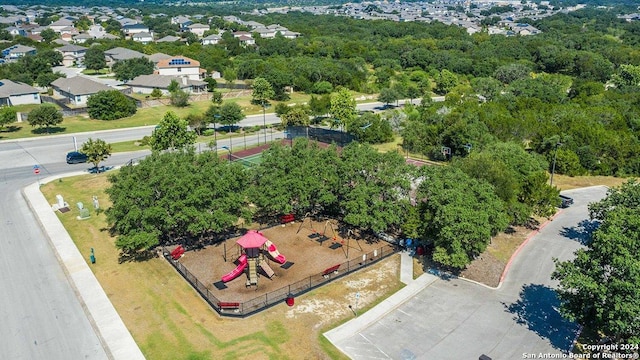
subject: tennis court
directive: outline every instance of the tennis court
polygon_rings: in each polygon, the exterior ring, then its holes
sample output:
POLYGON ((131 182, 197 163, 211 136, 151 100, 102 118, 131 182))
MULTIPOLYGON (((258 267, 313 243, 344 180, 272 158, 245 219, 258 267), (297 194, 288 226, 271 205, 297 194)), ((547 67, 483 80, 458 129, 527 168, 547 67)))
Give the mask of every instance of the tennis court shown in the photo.
POLYGON ((255 166, 261 163, 262 161, 262 153, 256 153, 258 154, 251 155, 244 157, 239 157, 235 155, 231 154, 230 153, 231 159, 231 160, 235 162, 240 162, 244 167, 249 168, 255 166))

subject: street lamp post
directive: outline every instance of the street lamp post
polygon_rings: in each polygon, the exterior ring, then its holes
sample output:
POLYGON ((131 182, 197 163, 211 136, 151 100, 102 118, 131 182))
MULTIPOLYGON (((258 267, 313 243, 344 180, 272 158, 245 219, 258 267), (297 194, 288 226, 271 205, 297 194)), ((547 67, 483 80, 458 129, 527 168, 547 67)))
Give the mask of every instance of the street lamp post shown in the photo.
POLYGON ((266 126, 266 109, 264 99, 262 100, 263 118, 264 138, 264 142, 266 145, 267 141, 266 126))
POLYGON ((553 187, 553 179, 555 171, 556 161, 557 157, 558 147, 562 145, 562 143, 558 142, 555 145, 555 150, 554 157, 552 165, 552 169, 550 179, 550 186, 553 187))
POLYGON ((221 148, 227 150, 228 152, 228 161, 231 162, 231 152, 230 148, 226 146, 222 146, 221 148))

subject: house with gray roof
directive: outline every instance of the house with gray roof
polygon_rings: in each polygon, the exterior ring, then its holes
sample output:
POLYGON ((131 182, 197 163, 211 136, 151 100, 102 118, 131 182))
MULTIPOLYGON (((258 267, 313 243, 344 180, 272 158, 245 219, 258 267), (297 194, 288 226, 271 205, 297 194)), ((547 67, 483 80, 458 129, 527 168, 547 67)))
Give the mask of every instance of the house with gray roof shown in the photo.
POLYGON ((131 80, 124 84, 130 88, 132 92, 140 94, 150 94, 155 89, 159 89, 165 95, 169 95, 169 90, 168 89, 172 81, 176 81, 179 85, 181 90, 191 93, 203 93, 207 92, 207 83, 200 80, 193 80, 186 77, 167 75, 150 74, 152 75, 141 75, 131 80))
POLYGON ((160 61, 172 58, 173 56, 167 54, 161 53, 155 53, 151 55, 149 55, 147 56, 149 60, 156 64, 160 61))
POLYGON ((104 51, 105 56, 107 64, 110 67, 117 62, 129 59, 146 57, 146 55, 137 51, 121 47, 118 47, 104 51))
POLYGON ((140 33, 132 34, 131 39, 136 42, 139 42, 146 45, 152 42, 153 42, 153 34, 146 32, 142 32, 140 33))
POLYGON ((65 18, 62 18, 48 25, 49 28, 57 33, 60 33, 63 29, 74 26, 73 21, 70 20, 65 18))
POLYGON ((82 46, 71 44, 67 44, 57 48, 55 50, 61 53, 63 58, 62 64, 66 67, 69 67, 81 64, 83 63, 85 54, 86 54, 87 48, 82 46))
POLYGON ((173 42, 180 41, 181 39, 180 37, 169 35, 166 36, 156 41, 157 43, 166 42, 173 42))
POLYGON ((67 102, 76 106, 84 106, 90 96, 100 91, 109 90, 114 90, 108 86, 85 77, 81 76, 75 76, 77 77, 65 78, 59 78, 51 83, 51 87, 53 90, 53 98, 63 99, 67 102))
POLYGON ((208 36, 201 39, 202 46, 203 45, 214 45, 219 43, 222 39, 222 38, 220 35, 216 34, 212 34, 208 36))
POLYGON ((2 50, 2 57, 7 61, 14 61, 22 57, 29 55, 36 55, 36 49, 32 47, 21 45, 14 45, 9 47, 2 50))
POLYGON ((0 82, 0 106, 12 106, 26 104, 40 104, 41 102, 39 90, 27 84, 16 82, 6 79, 2 79, 0 82))

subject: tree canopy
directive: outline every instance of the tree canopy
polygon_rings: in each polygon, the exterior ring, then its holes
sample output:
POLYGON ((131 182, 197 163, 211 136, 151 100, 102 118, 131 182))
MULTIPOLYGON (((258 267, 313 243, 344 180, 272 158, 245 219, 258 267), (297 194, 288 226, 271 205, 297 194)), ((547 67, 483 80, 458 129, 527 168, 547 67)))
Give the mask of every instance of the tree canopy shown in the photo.
POLYGON ((130 116, 136 113, 137 107, 134 100, 128 97, 118 90, 103 90, 91 96, 87 101, 87 110, 91 118, 103 120, 114 120, 130 116))
POLYGON ((28 121, 31 126, 45 127, 48 133, 50 127, 59 124, 63 122, 63 116, 56 106, 51 104, 45 103, 36 108, 30 112, 28 117, 28 121))
MULTIPOLYGON (((619 188, 611 189, 605 199, 589 206, 590 213, 602 222, 593 233, 586 249, 579 249, 574 260, 561 262, 556 259, 556 269, 551 277, 560 282, 558 293, 561 303, 560 311, 567 318, 588 327, 594 332, 611 339, 616 343, 638 343, 640 339, 640 294, 640 260, 637 255, 637 250, 640 246, 640 213, 638 205, 640 200, 637 181, 631 180, 619 188)), ((635 349, 619 349, 624 352, 635 349)))
POLYGON ((182 119, 173 112, 172 111, 168 111, 156 127, 152 134, 150 143, 153 151, 184 149, 195 143, 197 136, 195 132, 188 130, 188 124, 186 120, 182 119))
POLYGON ((87 156, 89 162, 93 164, 96 170, 96 172, 100 172, 99 164, 110 156, 112 151, 111 145, 100 139, 92 140, 94 139, 90 138, 81 146, 81 152, 87 156))

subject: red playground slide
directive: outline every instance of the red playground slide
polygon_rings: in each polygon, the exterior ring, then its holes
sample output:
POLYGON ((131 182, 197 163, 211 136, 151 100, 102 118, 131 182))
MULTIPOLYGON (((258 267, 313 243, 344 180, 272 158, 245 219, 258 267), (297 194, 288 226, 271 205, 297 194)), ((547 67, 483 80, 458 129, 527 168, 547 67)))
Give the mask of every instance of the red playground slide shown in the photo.
POLYGON ((265 245, 270 256, 277 262, 281 264, 285 264, 286 260, 285 256, 279 253, 276 246, 269 240, 265 241, 265 245))
POLYGON ((247 266, 248 262, 247 263, 247 258, 245 254, 243 254, 238 260, 239 264, 238 265, 234 270, 227 274, 221 277, 222 282, 227 282, 232 280, 239 276, 244 270, 247 266))

